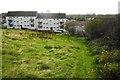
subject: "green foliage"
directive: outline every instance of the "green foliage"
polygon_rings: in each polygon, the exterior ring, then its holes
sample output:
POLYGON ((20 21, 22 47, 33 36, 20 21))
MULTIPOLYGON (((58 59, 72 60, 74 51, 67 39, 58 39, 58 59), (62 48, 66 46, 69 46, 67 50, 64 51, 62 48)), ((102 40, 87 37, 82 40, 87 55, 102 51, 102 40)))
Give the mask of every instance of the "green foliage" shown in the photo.
POLYGON ((85 32, 83 31, 76 31, 75 35, 79 37, 85 37, 85 32))
POLYGON ((3 49, 2 52, 3 55, 8 54, 8 55, 12 55, 16 56, 19 55, 19 52, 14 51, 16 50, 3 49))
POLYGON ((38 62, 40 63, 36 63, 39 64, 38 69, 39 70, 43 70, 50 69, 50 66, 47 64, 40 62, 42 63, 38 62))
POLYGON ((90 55, 97 57, 95 59, 95 64, 97 64, 96 68, 98 69, 96 71, 100 78, 116 78, 120 77, 120 75, 119 77, 120 72, 118 68, 118 65, 120 60, 119 56, 118 56, 120 51, 118 50, 114 50, 110 51, 106 50, 106 49, 103 45, 103 48, 99 43, 98 41, 100 40, 98 40, 94 41, 96 40, 92 41, 91 45, 89 45, 89 49, 88 50, 90 51, 90 55))
POLYGON ((74 22, 66 22, 66 24, 64 25, 66 25, 65 29, 71 34, 69 35, 74 35, 75 33, 74 27, 76 23, 74 22))
POLYGON ((85 30, 88 36, 88 38, 93 39, 99 39, 100 37, 100 43, 98 44, 102 45, 106 45, 104 46, 108 47, 108 50, 115 49, 113 48, 119 49, 120 47, 119 48, 120 44, 120 34, 119 36, 120 32, 120 28, 118 24, 118 20, 119 16, 118 18, 119 15, 113 15, 111 16, 107 16, 95 18, 94 20, 90 21, 89 21, 86 23, 85 30))
POLYGON ((93 14, 87 14, 85 15, 67 15, 67 19, 72 20, 82 21, 86 21, 88 17, 89 18, 93 18, 97 15, 93 14))
POLYGON ((97 57, 95 59, 95 64, 99 64, 95 67, 97 67, 97 74, 98 74, 100 78, 119 78, 120 72, 119 67, 118 69, 120 59, 118 55, 119 55, 120 51, 119 52, 120 46, 120 36, 117 34, 120 34, 120 28, 118 24, 119 15, 114 15, 110 16, 99 17, 96 19, 100 19, 102 22, 99 24, 96 24, 99 22, 95 20, 87 22, 86 29, 87 34, 88 32, 88 37, 90 37, 90 39, 93 39, 89 41, 91 42, 88 42, 89 46, 90 55, 97 57), (98 25, 99 27, 100 28, 95 27, 98 25), (100 34, 101 33, 103 34, 100 34))
POLYGON ((115 62, 118 63, 120 59, 119 59, 118 55, 119 51, 115 50, 115 51, 110 52, 103 50, 101 54, 98 56, 97 55, 96 61, 97 59, 97 63, 103 64, 108 62, 113 63, 115 62))
POLYGON ((0 25, 0 29, 7 29, 7 26, 2 25, 1 27, 0 25))
POLYGON ((91 21, 88 21, 85 26, 85 30, 89 38, 92 39, 98 38, 102 36, 103 35, 102 31, 103 33, 102 27, 101 29, 102 21, 101 19, 95 19, 91 21))
POLYGON ((52 49, 54 47, 50 46, 46 46, 43 48, 48 49, 52 49))
POLYGON ((56 49, 62 49, 62 46, 58 45, 58 46, 53 47, 56 49))

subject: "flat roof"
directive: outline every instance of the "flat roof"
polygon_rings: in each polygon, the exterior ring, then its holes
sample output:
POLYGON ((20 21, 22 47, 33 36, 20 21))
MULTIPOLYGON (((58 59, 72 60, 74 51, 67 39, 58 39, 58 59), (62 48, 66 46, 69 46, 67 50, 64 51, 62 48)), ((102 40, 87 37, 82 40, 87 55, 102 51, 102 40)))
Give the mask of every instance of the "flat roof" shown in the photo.
POLYGON ((7 15, 5 16, 36 16, 37 15, 37 11, 8 11, 7 15))
POLYGON ((37 18, 66 18, 66 14, 64 13, 38 13, 37 18))

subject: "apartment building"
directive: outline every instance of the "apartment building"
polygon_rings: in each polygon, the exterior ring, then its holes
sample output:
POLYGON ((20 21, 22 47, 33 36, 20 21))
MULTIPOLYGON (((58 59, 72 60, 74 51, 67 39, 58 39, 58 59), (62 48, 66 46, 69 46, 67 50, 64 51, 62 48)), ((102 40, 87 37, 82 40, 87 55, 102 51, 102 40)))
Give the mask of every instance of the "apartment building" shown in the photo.
POLYGON ((7 15, 6 16, 6 21, 8 30, 9 29, 35 29, 36 27, 36 23, 37 11, 8 11, 7 15))
POLYGON ((46 30, 46 31, 48 30, 56 32, 62 31, 64 30, 63 28, 65 27, 65 23, 67 19, 66 18, 66 14, 64 13, 37 13, 37 11, 8 11, 7 16, 6 14, 6 18, 7 28, 10 29, 24 29, 39 30, 46 30))

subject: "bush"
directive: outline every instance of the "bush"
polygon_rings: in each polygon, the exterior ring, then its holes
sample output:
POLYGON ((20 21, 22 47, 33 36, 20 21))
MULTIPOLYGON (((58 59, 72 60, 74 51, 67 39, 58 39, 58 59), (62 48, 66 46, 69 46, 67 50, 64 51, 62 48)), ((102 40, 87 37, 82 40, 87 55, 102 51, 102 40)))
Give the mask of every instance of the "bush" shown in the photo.
POLYGON ((65 25, 67 26, 64 28, 68 31, 70 35, 74 35, 75 34, 75 30, 74 27, 76 23, 74 22, 66 22, 66 24, 65 25))
POLYGON ((101 46, 105 45, 109 51, 113 50, 114 48, 116 49, 120 49, 120 34, 119 36, 120 32, 120 25, 117 24, 119 24, 118 21, 119 18, 118 15, 107 16, 107 15, 104 17, 100 17, 95 19, 91 21, 88 21, 85 26, 85 30, 87 35, 89 39, 100 39, 99 43, 101 46))
POLYGON ((99 64, 103 64, 109 62, 110 63, 117 62, 117 64, 120 60, 118 56, 118 51, 113 51, 111 52, 103 50, 101 54, 99 56, 98 54, 97 61, 99 64))
POLYGON ((103 31, 105 31, 101 28, 102 24, 102 20, 100 19, 95 19, 91 21, 88 21, 85 25, 85 29, 86 33, 90 39, 95 39, 101 37, 103 35, 103 31))

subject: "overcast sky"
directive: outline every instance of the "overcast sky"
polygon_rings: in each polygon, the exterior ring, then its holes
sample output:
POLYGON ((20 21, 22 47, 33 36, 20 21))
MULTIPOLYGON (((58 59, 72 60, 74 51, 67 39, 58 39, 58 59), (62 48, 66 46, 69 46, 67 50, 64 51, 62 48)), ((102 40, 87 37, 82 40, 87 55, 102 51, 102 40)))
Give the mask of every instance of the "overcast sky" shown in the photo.
POLYGON ((98 14, 117 14, 118 12, 118 3, 120 0, 0 0, 0 13, 3 13, 9 11, 38 11, 39 13, 43 12, 44 13, 49 11, 51 13, 58 13, 58 12, 70 14, 89 14, 93 13, 98 14))

